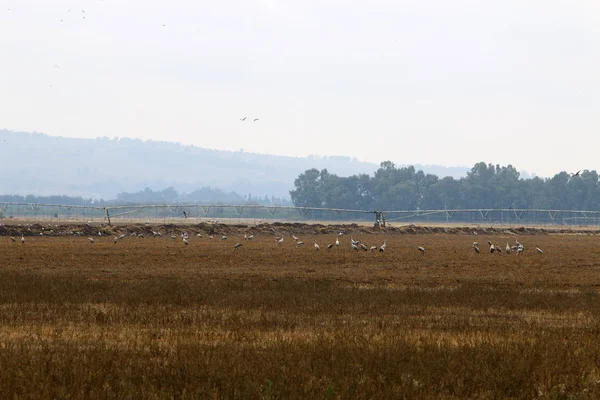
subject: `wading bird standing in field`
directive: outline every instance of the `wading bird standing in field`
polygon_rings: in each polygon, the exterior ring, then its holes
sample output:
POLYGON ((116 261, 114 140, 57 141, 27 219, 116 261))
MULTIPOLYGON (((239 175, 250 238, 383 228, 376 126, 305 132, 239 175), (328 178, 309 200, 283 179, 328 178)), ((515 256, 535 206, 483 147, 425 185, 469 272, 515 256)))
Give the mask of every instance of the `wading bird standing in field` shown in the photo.
POLYGON ((21 243, 24 244, 25 243, 25 239, 23 234, 22 233, 21 239, 21 243))
POLYGON ((118 240, 118 238, 116 235, 113 240, 113 243, 116 244, 118 240))
POLYGON ((518 255, 524 251, 524 247, 522 246, 518 246, 517 250, 516 251, 516 255, 518 255))
POLYGON ((365 244, 361 243, 359 244, 362 250, 367 251, 368 251, 368 248, 365 244))
POLYGON ((373 251, 377 250, 377 246, 371 246, 369 250, 369 252, 373 252, 373 251))
POLYGON ((225 235, 224 234, 221 238, 221 240, 227 240, 227 236, 225 235))
POLYGON ((16 242, 16 239, 15 238, 11 236, 10 239, 12 242, 16 242))
POLYGON ((302 241, 297 241, 296 243, 296 247, 297 245, 298 247, 304 245, 304 242, 302 241))
POLYGON ((88 241, 93 244, 94 243, 94 239, 92 237, 88 237, 88 241))
POLYGON ((297 242, 299 240, 297 236, 296 238, 296 236, 292 234, 292 239, 297 242))
POLYGON ((386 249, 386 243, 384 240, 384 244, 380 246, 379 250, 380 252, 384 252, 386 249))
POLYGON ((359 249, 357 245, 353 243, 351 243, 351 248, 356 251, 360 250, 359 249))
POLYGON ((127 236, 124 234, 123 234, 119 236, 119 239, 123 239, 127 236))
POLYGON ((242 243, 236 243, 234 246, 233 252, 234 251, 243 245, 242 243))
POLYGON ((425 250, 424 247, 420 246, 419 245, 418 250, 422 253, 420 254, 424 254, 425 250))
POLYGON ((541 254, 543 254, 543 250, 536 245, 536 251, 541 254))
POLYGON ((184 244, 186 245, 190 244, 189 243, 186 237, 185 237, 182 239, 184 244))
POLYGON ((495 246, 492 244, 490 244, 490 253, 494 253, 495 250, 495 246))
POLYGON ((507 254, 510 254, 511 250, 511 248, 508 243, 509 242, 507 242, 505 250, 507 254))
POLYGON ((335 243, 336 247, 339 247, 340 243, 337 237, 335 243))
POLYGON ((477 245, 473 245, 474 250, 478 255, 480 252, 480 250, 477 245))
POLYGON ((334 244, 332 243, 327 245, 327 249, 330 250, 332 247, 333 249, 334 244))
POLYGON ((314 241, 314 245, 315 251, 319 251, 320 249, 319 245, 315 242, 317 241, 314 241))
POLYGON ((276 240, 276 241, 278 245, 282 245, 283 243, 284 238, 282 237, 276 240))

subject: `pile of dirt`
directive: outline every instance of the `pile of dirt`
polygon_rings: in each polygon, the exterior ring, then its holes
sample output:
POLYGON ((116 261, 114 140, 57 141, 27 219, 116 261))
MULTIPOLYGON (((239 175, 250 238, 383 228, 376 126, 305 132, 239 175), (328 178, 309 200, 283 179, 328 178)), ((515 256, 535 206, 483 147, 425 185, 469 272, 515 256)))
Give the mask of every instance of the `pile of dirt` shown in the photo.
POLYGON ((204 223, 194 224, 128 224, 110 225, 97 223, 85 224, 18 224, 12 225, 0 224, 0 236, 18 236, 22 234, 26 236, 70 236, 74 235, 85 236, 111 235, 118 236, 123 234, 136 236, 177 235, 186 232, 190 235, 266 235, 278 236, 287 235, 329 235, 333 234, 366 235, 371 234, 402 235, 439 234, 466 235, 521 235, 572 234, 599 234, 600 230, 591 229, 546 228, 524 227, 449 227, 416 225, 377 227, 354 224, 333 224, 329 225, 315 224, 274 222, 253 225, 243 224, 204 223))

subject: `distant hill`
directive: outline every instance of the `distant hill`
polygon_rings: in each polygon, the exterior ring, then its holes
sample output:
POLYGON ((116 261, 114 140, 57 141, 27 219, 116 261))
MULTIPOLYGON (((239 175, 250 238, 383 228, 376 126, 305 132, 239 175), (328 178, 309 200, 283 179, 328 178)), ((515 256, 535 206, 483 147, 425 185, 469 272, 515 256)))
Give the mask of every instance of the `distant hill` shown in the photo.
MULTIPOLYGON (((371 175, 380 166, 344 156, 316 157, 290 157, 252 153, 215 150, 167 142, 147 141, 125 138, 76 139, 50 136, 39 133, 15 132, 0 129, 0 194, 64 195, 111 199, 121 192, 134 192, 149 188, 157 191, 171 186, 180 192, 188 193, 207 186, 244 195, 261 196, 265 195, 289 198, 289 191, 294 188, 294 181, 299 174, 310 168, 325 169, 339 176, 347 176, 364 173, 371 175)), ((469 167, 452 167, 415 165, 415 169, 441 176, 451 176, 458 178, 466 175, 469 167)), ((396 160, 390 160, 401 166, 396 160)))

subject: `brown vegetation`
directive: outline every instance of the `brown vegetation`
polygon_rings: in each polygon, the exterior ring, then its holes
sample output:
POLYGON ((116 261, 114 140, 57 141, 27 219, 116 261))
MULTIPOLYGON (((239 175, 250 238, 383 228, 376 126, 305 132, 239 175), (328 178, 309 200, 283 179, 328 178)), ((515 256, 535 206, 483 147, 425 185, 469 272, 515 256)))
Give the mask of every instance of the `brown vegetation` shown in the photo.
POLYGON ((354 252, 349 245, 349 235, 341 236, 341 248, 325 249, 335 238, 334 234, 301 237, 308 245, 297 248, 287 234, 282 247, 276 244, 273 235, 263 235, 246 242, 238 234, 225 241, 191 236, 187 247, 180 239, 128 237, 114 245, 111 237, 97 237, 93 245, 83 237, 28 237, 24 245, 0 236, 0 394, 2 398, 528 398, 598 398, 600 394, 600 296, 600 253, 596 236, 577 235, 505 236, 497 234, 489 239, 503 248, 517 237, 527 247, 523 255, 487 254, 486 236, 437 234, 421 235, 356 235, 370 246, 388 242, 385 253, 354 252), (479 240, 483 252, 478 255, 471 248, 472 240, 479 240), (313 238, 322 246, 318 253, 312 246, 313 238), (544 249, 544 254, 535 253, 535 244, 544 249), (233 252, 236 241, 245 245, 233 252), (423 256, 416 246, 426 247, 423 256))

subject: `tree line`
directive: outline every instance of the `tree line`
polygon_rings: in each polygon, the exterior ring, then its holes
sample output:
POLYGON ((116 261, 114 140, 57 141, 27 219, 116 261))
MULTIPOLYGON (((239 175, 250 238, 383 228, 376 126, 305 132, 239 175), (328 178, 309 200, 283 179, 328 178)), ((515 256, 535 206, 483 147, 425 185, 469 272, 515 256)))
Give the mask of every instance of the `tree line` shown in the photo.
POLYGON ((398 168, 390 161, 384 161, 373 175, 364 174, 342 177, 330 173, 326 170, 308 169, 294 181, 295 189, 289 193, 295 206, 369 210, 459 209, 480 208, 546 209, 565 210, 600 210, 600 188, 598 172, 586 170, 575 176, 563 171, 550 178, 535 177, 527 179, 520 178, 520 174, 513 165, 503 166, 479 162, 472 167, 465 177, 458 179, 427 174, 411 166, 398 168))

